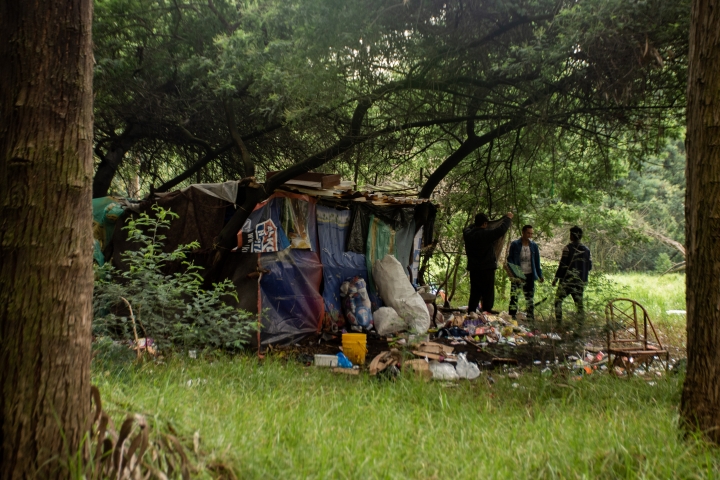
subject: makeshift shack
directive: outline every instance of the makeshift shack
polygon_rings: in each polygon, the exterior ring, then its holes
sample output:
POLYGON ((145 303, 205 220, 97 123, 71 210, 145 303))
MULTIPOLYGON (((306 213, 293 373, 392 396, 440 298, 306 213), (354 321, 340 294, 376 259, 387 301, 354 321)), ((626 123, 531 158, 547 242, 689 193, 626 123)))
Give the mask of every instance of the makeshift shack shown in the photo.
POLYGON ((180 215, 167 233, 166 247, 168 251, 193 240, 201 244, 191 260, 203 267, 208 284, 229 277, 236 286, 240 308, 260 315, 262 343, 286 343, 323 330, 337 330, 347 327, 342 308, 341 287, 344 281, 357 277, 366 281, 373 311, 383 305, 376 292, 371 272, 373 262, 387 254, 395 256, 405 269, 411 282, 416 283, 420 248, 431 242, 436 210, 432 203, 416 198, 416 193, 399 184, 381 187, 365 186, 358 192, 337 176, 307 174, 290 182, 256 207, 238 233, 238 246, 221 264, 213 265, 213 242, 244 197, 244 187, 237 182, 193 185, 182 190, 164 194, 157 194, 138 204, 108 201, 99 203, 121 205, 126 211, 117 219, 111 245, 103 245, 104 260, 111 260, 116 267, 124 268, 121 253, 132 248, 122 228, 130 215, 152 211, 152 205, 157 204, 180 215))

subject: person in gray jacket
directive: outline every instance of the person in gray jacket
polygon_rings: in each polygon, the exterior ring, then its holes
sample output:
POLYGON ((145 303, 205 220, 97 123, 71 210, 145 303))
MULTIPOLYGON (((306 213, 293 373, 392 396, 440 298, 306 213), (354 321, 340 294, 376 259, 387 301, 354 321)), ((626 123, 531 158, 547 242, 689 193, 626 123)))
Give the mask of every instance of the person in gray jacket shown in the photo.
POLYGON ((534 320, 534 305, 535 281, 538 280, 542 283, 544 279, 540 262, 540 254, 538 245, 532 240, 534 232, 533 225, 525 225, 522 229, 522 234, 521 238, 514 241, 510 244, 507 259, 507 263, 518 266, 526 278, 524 283, 511 283, 511 293, 509 309, 509 314, 515 319, 518 308, 518 304, 519 290, 522 289, 527 305, 527 316, 529 320, 534 320))

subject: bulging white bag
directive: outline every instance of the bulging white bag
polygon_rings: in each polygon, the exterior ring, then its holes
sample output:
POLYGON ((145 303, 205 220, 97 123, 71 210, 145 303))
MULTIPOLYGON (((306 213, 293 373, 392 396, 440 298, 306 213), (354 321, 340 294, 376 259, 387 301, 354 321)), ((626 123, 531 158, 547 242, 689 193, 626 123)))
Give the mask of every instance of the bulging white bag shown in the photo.
POLYGON ((430 326, 430 316, 424 301, 420 295, 415 291, 399 261, 393 256, 388 254, 381 260, 375 262, 372 270, 373 278, 379 294, 385 305, 392 307, 405 322, 410 330, 420 334, 426 333, 430 326))
POLYGON ((478 365, 472 362, 468 362, 466 358, 466 353, 458 353, 456 371, 459 378, 465 378, 471 380, 476 378, 480 376, 480 371, 478 365))
POLYGON ((459 377, 454 366, 452 364, 445 362, 438 362, 434 360, 429 363, 429 369, 432 374, 432 378, 438 380, 457 380, 459 377))
POLYGON ((392 307, 381 307, 373 313, 374 325, 378 335, 383 336, 406 329, 406 323, 397 313, 392 307))

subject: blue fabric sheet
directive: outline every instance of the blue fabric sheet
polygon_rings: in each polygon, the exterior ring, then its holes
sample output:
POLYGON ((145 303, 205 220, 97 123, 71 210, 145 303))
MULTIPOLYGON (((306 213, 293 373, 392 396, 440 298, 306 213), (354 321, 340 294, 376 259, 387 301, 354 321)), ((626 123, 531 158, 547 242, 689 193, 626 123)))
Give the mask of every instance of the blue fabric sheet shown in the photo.
POLYGON ((277 193, 251 214, 239 236, 242 241, 240 250, 250 253, 259 252, 259 267, 265 271, 259 283, 259 310, 262 325, 261 340, 263 344, 288 342, 319 331, 324 314, 323 298, 320 293, 323 269, 317 249, 315 203, 305 196, 277 193), (282 225, 291 230, 286 232, 282 225), (268 238, 270 232, 274 237, 268 238))
MULTIPOLYGON (((337 210, 333 208, 322 206, 317 206, 317 228, 319 240, 320 256, 323 266, 323 297, 325 308, 326 326, 344 326, 345 320, 342 314, 340 292, 340 285, 346 280, 355 276, 359 276, 368 282, 368 274, 364 255, 344 250, 350 229, 351 212, 347 210, 337 210)), ((371 296, 373 310, 382 306, 378 298, 371 296)))
POLYGON ((260 284, 261 312, 261 322, 263 327, 261 332, 262 344, 292 341, 299 337, 319 331, 324 311, 323 299, 319 292, 320 285, 322 281, 322 266, 317 252, 288 248, 280 252, 260 254, 260 267, 271 272, 263 274, 260 284))

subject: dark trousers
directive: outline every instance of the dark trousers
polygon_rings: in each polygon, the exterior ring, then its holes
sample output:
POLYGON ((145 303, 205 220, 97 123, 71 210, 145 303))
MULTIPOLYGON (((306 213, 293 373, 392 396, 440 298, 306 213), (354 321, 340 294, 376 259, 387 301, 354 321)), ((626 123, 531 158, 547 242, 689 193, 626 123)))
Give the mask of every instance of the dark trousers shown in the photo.
POLYGON ((534 304, 535 282, 532 272, 531 274, 526 274, 526 279, 524 283, 511 283, 511 292, 509 308, 509 314, 512 316, 516 315, 518 309, 519 291, 522 289, 527 305, 527 316, 530 320, 534 318, 534 304))
POLYGON ((494 305, 495 289, 495 270, 489 270, 469 270, 471 288, 470 289, 470 296, 468 306, 468 312, 474 312, 478 309, 478 305, 482 302, 482 310, 487 311, 491 311, 494 305))
POLYGON ((578 314, 578 322, 582 325, 584 318, 584 304, 583 300, 584 288, 584 284, 570 283, 571 282, 565 283, 561 282, 557 289, 555 299, 555 316, 558 323, 562 323, 562 301, 569 295, 571 296, 576 306, 578 314))

